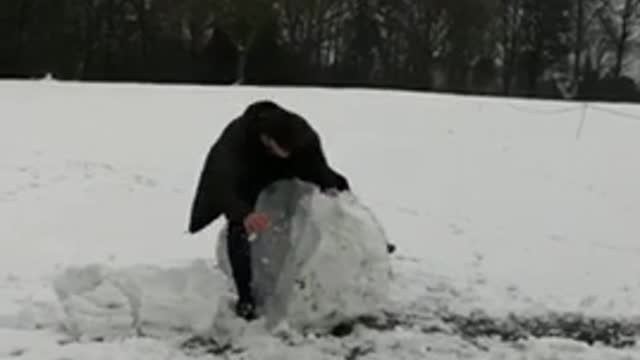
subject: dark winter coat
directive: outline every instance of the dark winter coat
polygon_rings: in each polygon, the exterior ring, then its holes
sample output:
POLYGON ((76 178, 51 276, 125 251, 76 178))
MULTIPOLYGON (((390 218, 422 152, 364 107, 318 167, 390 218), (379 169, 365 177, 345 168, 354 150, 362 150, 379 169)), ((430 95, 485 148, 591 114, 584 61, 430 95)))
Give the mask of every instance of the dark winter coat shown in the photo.
POLYGON ((200 176, 192 206, 189 228, 190 233, 197 233, 223 214, 229 221, 241 222, 253 211, 258 196, 265 187, 279 179, 294 178, 317 184, 323 191, 328 189, 349 190, 349 184, 346 178, 330 167, 324 154, 319 136, 302 117, 281 107, 271 101, 260 101, 249 106, 242 115, 232 121, 224 130, 209 152, 200 176), (260 140, 260 134, 266 134, 275 139, 278 144, 291 152, 290 158, 283 159, 271 154, 260 140))

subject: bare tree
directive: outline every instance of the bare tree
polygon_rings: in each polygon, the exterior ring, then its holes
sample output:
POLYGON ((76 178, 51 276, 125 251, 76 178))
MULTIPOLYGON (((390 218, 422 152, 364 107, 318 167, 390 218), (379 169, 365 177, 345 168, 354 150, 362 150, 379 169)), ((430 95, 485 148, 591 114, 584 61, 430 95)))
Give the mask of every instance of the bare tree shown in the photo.
POLYGON ((135 12, 135 17, 140 35, 142 62, 144 65, 149 61, 150 53, 150 46, 152 34, 150 20, 152 1, 150 0, 128 0, 130 5, 132 6, 135 12))
POLYGON ((602 0, 599 8, 597 12, 602 28, 606 33, 612 46, 615 58, 613 67, 611 74, 615 77, 621 76, 623 70, 625 58, 629 50, 631 42, 638 31, 637 25, 640 20, 640 0, 622 0, 618 1, 612 0, 602 0))
POLYGON ((275 4, 275 0, 214 0, 215 12, 215 24, 224 30, 234 40, 238 54, 237 78, 236 83, 240 84, 245 82, 246 65, 248 52, 253 45, 257 35, 263 28, 270 18, 274 17, 275 4))
POLYGON ((275 4, 282 31, 282 38, 292 53, 299 57, 306 58, 312 67, 327 67, 334 63, 339 52, 339 45, 343 36, 342 26, 347 15, 347 8, 344 0, 280 0, 275 4))

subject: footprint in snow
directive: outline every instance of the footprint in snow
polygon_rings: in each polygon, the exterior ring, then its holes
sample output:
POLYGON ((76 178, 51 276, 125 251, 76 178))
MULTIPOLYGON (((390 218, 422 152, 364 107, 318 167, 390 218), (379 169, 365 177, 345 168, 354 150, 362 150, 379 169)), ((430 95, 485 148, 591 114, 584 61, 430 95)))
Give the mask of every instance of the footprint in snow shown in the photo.
POLYGON ((134 178, 137 184, 144 186, 150 187, 154 187, 158 184, 157 183, 154 179, 141 175, 135 175, 134 178))
POLYGON ((519 290, 518 286, 514 285, 510 285, 506 287, 506 290, 510 293, 515 293, 519 292, 519 290))
POLYGON ((420 214, 417 210, 403 207, 398 207, 397 210, 402 213, 414 216, 419 216, 420 214))
POLYGON ((449 227, 450 230, 453 235, 462 235, 465 233, 463 228, 456 224, 450 224, 449 227))
POLYGON ((597 297, 595 296, 588 296, 581 300, 580 305, 580 306, 585 307, 590 307, 594 305, 597 301, 597 297))
POLYGON ((474 283, 478 285, 486 285, 488 282, 488 280, 485 275, 480 273, 476 273, 475 276, 474 283))

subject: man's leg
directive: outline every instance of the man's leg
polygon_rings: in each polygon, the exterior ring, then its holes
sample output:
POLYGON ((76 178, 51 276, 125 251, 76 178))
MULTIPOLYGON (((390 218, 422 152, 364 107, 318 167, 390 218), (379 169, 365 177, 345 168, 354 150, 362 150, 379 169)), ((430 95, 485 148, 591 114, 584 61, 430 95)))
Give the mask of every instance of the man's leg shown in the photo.
POLYGON ((230 262, 233 276, 239 298, 235 308, 238 315, 248 320, 255 319, 255 304, 251 288, 252 275, 251 256, 251 249, 248 239, 248 235, 242 223, 229 222, 228 226, 227 241, 227 252, 230 262))

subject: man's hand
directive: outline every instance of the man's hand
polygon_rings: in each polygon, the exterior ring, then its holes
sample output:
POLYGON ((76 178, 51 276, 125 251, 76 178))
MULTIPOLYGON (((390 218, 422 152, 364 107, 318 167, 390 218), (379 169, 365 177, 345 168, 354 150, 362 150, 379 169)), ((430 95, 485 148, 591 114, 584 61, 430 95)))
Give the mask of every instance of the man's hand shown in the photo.
POLYGON ((263 213, 259 212, 250 213, 245 219, 243 224, 248 231, 252 232, 264 230, 268 225, 269 220, 267 215, 263 213))
POLYGON ((347 179, 343 176, 337 173, 333 172, 332 179, 334 180, 329 181, 325 181, 325 183, 320 186, 321 192, 328 196, 334 197, 338 197, 342 192, 350 191, 350 186, 347 179))
POLYGON ((335 173, 336 179, 336 186, 337 190, 342 191, 350 191, 350 185, 346 177, 338 173, 335 173))
POLYGON ((340 192, 338 189, 334 188, 329 188, 322 191, 322 192, 328 196, 333 197, 338 197, 340 193, 340 192))

